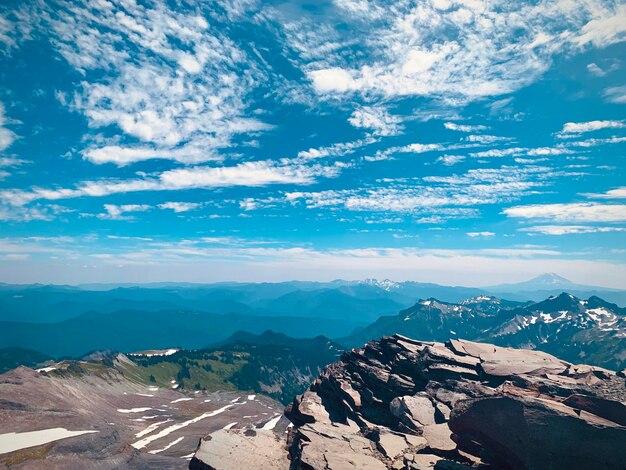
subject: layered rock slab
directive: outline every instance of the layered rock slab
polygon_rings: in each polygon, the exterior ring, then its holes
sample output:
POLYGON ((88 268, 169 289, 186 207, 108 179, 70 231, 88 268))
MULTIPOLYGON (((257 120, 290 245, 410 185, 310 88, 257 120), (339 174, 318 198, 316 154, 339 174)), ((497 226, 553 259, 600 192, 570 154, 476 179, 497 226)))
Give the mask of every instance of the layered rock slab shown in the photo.
MULTIPOLYGON (((444 343, 416 341, 399 335, 386 337, 344 354, 340 362, 328 366, 303 395, 296 397, 285 413, 294 425, 284 440, 289 448, 289 469, 366 469, 481 468, 526 469, 561 468, 623 468, 626 461, 626 428, 624 424, 626 389, 623 377, 609 370, 581 365, 574 365, 542 352, 504 348, 488 344, 457 340, 444 343)), ((269 461, 258 464, 264 468, 284 468, 282 463, 269 461)), ((205 454, 202 458, 211 469, 211 456, 205 454)))

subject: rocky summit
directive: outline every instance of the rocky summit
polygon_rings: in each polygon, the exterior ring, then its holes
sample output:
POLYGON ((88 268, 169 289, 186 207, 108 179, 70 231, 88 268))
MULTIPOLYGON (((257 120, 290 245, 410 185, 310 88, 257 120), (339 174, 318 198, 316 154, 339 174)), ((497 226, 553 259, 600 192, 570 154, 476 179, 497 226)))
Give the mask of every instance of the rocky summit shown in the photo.
POLYGON ((626 390, 624 374, 593 366, 572 364, 543 352, 508 348, 461 340, 451 340, 445 343, 418 341, 394 334, 345 353, 340 361, 327 367, 304 394, 296 397, 284 412, 292 424, 286 433, 273 430, 220 430, 204 438, 190 464, 191 469, 206 469, 265 468, 304 469, 448 469, 477 468, 510 469, 573 469, 626 468, 626 390))

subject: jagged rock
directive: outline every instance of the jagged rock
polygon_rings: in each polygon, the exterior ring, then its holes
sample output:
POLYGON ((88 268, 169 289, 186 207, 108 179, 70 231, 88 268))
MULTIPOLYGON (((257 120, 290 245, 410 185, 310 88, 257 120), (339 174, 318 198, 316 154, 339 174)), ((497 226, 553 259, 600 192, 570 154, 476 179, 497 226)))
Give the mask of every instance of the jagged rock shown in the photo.
POLYGON ((387 431, 382 431, 379 435, 378 445, 386 456, 392 459, 406 452, 410 448, 416 452, 423 449, 427 446, 427 441, 422 437, 404 434, 394 433, 387 431))
POLYGON ((522 469, 561 468, 589 469, 596 468, 622 468, 626 458, 626 428, 588 413, 580 414, 566 405, 546 398, 516 397, 501 396, 466 401, 454 410, 449 425, 459 440, 459 447, 471 447, 472 441, 478 442, 484 447, 487 459, 500 468, 522 469))
POLYGON ((418 428, 435 423, 435 409, 432 402, 427 396, 416 395, 414 396, 405 396, 394 398, 390 405, 390 409, 392 414, 405 422, 412 422, 418 428))
POLYGON ((412 470, 427 470, 434 469, 436 464, 443 459, 437 455, 429 454, 419 454, 415 455, 412 455, 410 460, 408 460, 408 467, 412 470))
POLYGON ((445 424, 434 424, 423 427, 423 435, 427 442, 427 446, 431 449, 441 451, 449 451, 456 448, 456 443, 452 440, 450 428, 445 424))
MULTIPOLYGON (((626 457, 626 437, 625 416, 626 388, 623 378, 609 370, 581 365, 573 365, 542 352, 514 349, 460 340, 452 340, 448 343, 422 342, 398 335, 371 342, 361 349, 355 349, 344 354, 341 361, 326 368, 302 396, 297 397, 284 413, 295 424, 288 436, 291 469, 423 469, 502 468, 515 469, 572 468, 582 469, 622 468, 626 457)), ((273 469, 262 461, 257 466, 273 469)))
POLYGON ((254 468, 259 461, 263 461, 263 468, 269 468, 278 470, 289 469, 288 453, 285 440, 272 431, 260 429, 254 430, 227 430, 223 429, 215 432, 203 439, 189 465, 190 470, 207 470, 211 469, 224 470, 240 470, 248 468, 254 468), (204 462, 211 462, 210 466, 204 462))

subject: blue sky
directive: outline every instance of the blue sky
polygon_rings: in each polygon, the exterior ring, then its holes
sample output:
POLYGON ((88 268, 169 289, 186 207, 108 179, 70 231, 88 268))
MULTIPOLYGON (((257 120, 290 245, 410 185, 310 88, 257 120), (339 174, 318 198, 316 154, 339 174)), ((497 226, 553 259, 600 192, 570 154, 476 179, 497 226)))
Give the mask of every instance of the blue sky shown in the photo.
POLYGON ((626 192, 625 179, 626 123, 626 3, 585 1, 518 2, 467 0, 277 2, 236 0, 232 2, 101 1, 8 1, 0 7, 0 278, 4 282, 119 282, 319 279, 380 277, 469 285, 519 281, 550 270, 578 282, 626 288, 626 192))

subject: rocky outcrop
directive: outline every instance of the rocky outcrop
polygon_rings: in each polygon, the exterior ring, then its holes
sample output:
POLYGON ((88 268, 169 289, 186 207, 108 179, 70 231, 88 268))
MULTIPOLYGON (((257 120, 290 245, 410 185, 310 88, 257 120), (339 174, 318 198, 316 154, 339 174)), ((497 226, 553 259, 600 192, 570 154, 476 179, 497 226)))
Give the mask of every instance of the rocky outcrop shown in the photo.
MULTIPOLYGON (((294 425, 285 441, 289 447, 290 469, 427 469, 496 468, 500 469, 623 468, 626 461, 626 389, 623 377, 609 370, 583 365, 574 365, 542 352, 504 348, 488 344, 457 340, 444 343, 417 341, 396 334, 345 353, 340 362, 328 366, 303 395, 297 397, 284 413, 294 425)), ((256 465, 262 468, 284 468, 284 462, 262 461, 256 465)), ((222 468, 211 464, 212 456, 206 453, 201 456, 209 468, 222 468)))

